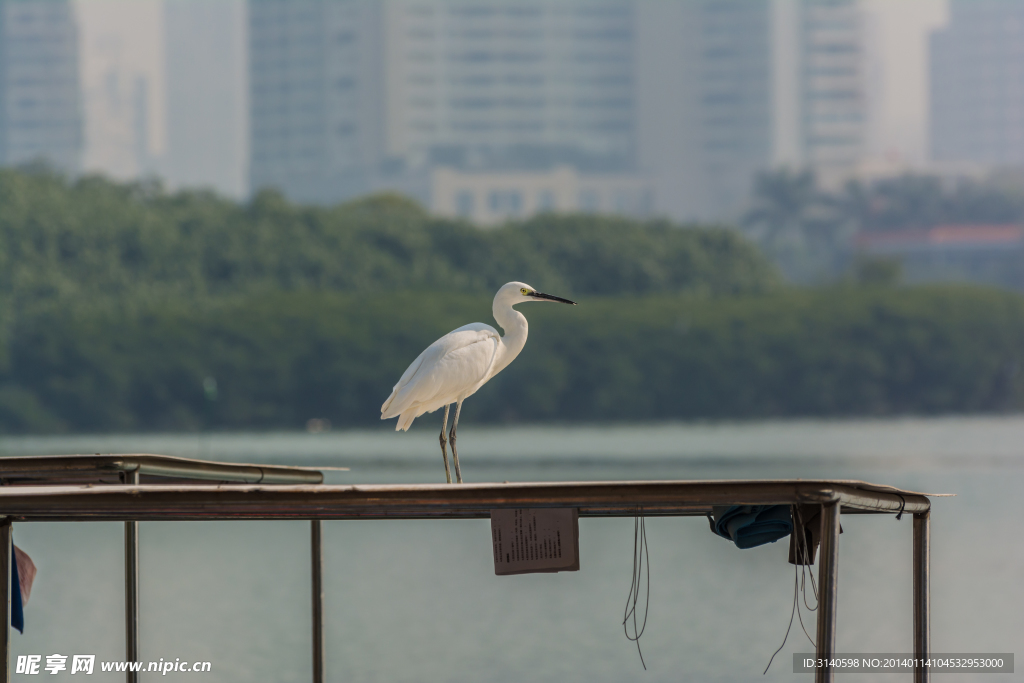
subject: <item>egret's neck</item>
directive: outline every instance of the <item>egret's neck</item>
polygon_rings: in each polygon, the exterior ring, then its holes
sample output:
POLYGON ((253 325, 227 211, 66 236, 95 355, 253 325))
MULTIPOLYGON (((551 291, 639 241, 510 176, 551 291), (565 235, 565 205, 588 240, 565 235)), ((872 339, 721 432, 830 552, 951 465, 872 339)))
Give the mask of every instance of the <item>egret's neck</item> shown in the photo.
POLYGON ((495 301, 492 308, 492 315, 504 332, 502 340, 506 348, 502 364, 504 366, 517 356, 524 346, 528 335, 528 324, 526 318, 508 303, 495 301))

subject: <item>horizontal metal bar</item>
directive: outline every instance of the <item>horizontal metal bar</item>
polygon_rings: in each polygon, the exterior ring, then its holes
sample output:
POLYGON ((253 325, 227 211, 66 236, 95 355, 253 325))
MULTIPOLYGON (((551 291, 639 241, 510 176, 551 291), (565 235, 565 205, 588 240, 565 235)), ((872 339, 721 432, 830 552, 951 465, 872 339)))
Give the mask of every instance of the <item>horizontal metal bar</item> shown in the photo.
POLYGON ((843 515, 849 512, 860 513, 902 513, 911 514, 930 510, 930 503, 927 497, 922 494, 902 493, 894 493, 882 491, 865 491, 844 486, 836 488, 842 508, 843 515))
POLYGON ((313 468, 306 468, 238 463, 226 463, 150 454, 98 454, 90 455, 0 457, 0 478, 6 483, 16 483, 20 480, 72 480, 93 477, 99 479, 123 472, 139 472, 140 476, 192 480, 220 481, 257 484, 318 484, 323 482, 323 473, 313 468))
POLYGON ((853 488, 836 482, 795 480, 791 481, 711 481, 575 482, 447 485, 363 486, 302 485, 298 486, 201 485, 36 487, 0 487, 0 514, 27 521, 64 520, 147 520, 421 518, 481 518, 494 508, 567 507, 579 508, 582 516, 632 516, 639 507, 647 514, 682 516, 705 514, 711 506, 839 503, 845 508, 870 512, 892 512, 891 501, 903 499, 905 513, 924 512, 931 506, 923 495, 853 488))

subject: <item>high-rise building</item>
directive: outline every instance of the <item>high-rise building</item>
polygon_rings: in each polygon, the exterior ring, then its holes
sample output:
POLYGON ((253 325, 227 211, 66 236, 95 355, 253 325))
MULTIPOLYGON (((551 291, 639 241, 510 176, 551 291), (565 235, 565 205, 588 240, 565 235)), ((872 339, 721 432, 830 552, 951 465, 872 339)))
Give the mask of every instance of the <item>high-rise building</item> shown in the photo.
POLYGON ((254 191, 267 187, 279 188, 297 201, 335 202, 373 189, 373 179, 382 172, 384 69, 382 46, 383 3, 372 0, 253 0, 249 1, 250 187, 254 191))
POLYGON ((13 165, 41 161, 66 172, 75 173, 80 169, 82 146, 82 111, 79 85, 77 28, 71 3, 67 0, 32 2, 25 0, 0 0, 0 165, 13 165))
POLYGON ((427 3, 390 2, 385 12, 386 155, 415 164, 443 163, 463 168, 547 170, 557 164, 569 164, 582 171, 621 171, 634 167, 636 145, 634 43, 632 3, 619 0, 519 1, 438 1, 427 3))
POLYGON ((174 0, 163 4, 163 20, 166 121, 166 151, 160 165, 162 175, 172 187, 208 187, 230 196, 241 197, 247 192, 246 148, 248 143, 246 97, 245 0, 174 0))
POLYGON ((296 198, 330 202, 383 186, 397 186, 427 198, 430 170, 442 166, 462 170, 543 172, 565 164, 584 172, 625 172, 636 167, 636 136, 634 48, 631 2, 620 0, 572 0, 553 2, 427 0, 413 3, 401 0, 318 2, 287 0, 253 0, 249 3, 251 119, 251 187, 277 186, 296 198))
MULTIPOLYGON (((456 195, 467 197, 484 190, 452 186, 451 179, 488 174, 486 195, 504 196, 494 183, 509 181, 519 188, 538 187, 571 169, 585 185, 589 174, 608 178, 587 187, 619 187, 597 203, 603 207, 628 205, 681 218, 733 218, 746 206, 755 173, 780 165, 814 168, 826 183, 850 174, 862 156, 865 118, 861 0, 479 0, 250 0, 251 187, 276 186, 298 199, 326 202, 385 187, 401 189, 429 202, 457 206, 456 195), (435 183, 430 176, 439 167, 457 172, 435 183), (627 187, 636 200, 617 201, 610 194, 625 195, 627 187)), ((536 197, 522 199, 523 208, 544 204, 536 197)), ((562 197, 567 184, 544 190, 562 197)), ((566 206, 588 205, 578 198, 566 206)))
POLYGON ((930 46, 930 144, 932 160, 942 162, 971 162, 1000 166, 1024 166, 1024 3, 1001 0, 951 0, 948 25, 932 34, 930 46))
POLYGON ((673 4, 649 0, 639 5, 644 29, 641 53, 675 51, 671 56, 644 56, 645 68, 641 99, 645 119, 642 163, 656 179, 658 202, 672 213, 691 218, 718 218, 746 201, 754 174, 771 164, 773 136, 771 3, 740 0, 711 0, 673 4), (656 123, 649 120, 653 110, 661 120, 656 123))
POLYGON ((825 183, 835 183, 851 173, 862 158, 866 123, 861 9, 858 0, 702 0, 690 2, 638 1, 637 6, 639 30, 641 165, 653 177, 659 209, 676 216, 708 219, 733 218, 746 206, 755 174, 774 167, 813 168, 825 183))
POLYGON ((814 169, 827 185, 842 179, 863 159, 866 125, 864 31, 862 12, 858 0, 807 0, 801 6, 802 53, 799 68, 802 82, 801 107, 802 140, 804 164, 814 169))

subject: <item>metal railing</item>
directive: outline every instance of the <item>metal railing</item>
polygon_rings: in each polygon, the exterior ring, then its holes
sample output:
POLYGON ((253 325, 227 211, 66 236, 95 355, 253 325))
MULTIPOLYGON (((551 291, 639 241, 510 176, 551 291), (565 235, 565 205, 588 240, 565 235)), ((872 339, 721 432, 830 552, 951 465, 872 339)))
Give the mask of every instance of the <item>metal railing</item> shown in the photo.
MULTIPOLYGON (((0 458, 0 483, 13 487, 65 486, 71 487, 124 484, 138 488, 145 481, 161 485, 214 481, 262 484, 320 484, 323 480, 323 474, 315 469, 213 462, 149 454, 40 456, 0 458)), ((140 662, 139 631, 140 614, 139 597, 139 521, 127 519, 124 523, 125 597, 125 652, 127 662, 140 662)), ((322 591, 317 590, 320 578, 320 549, 319 522, 315 520, 313 537, 314 579, 313 631, 322 639, 323 628, 322 591)), ((314 649, 314 682, 323 683, 323 646, 314 649)), ((9 629, 2 629, 4 660, 8 662, 3 681, 9 681, 9 629)), ((5 516, 3 523, 9 547, 11 541, 11 516, 5 516)), ((139 683, 139 671, 126 671, 126 683, 139 683)), ((11 577, 7 569, 8 626, 10 621, 11 577)))
MULTIPOLYGON (((126 650, 129 660, 138 661, 138 521, 158 520, 311 519, 312 629, 313 682, 322 683, 324 676, 323 589, 322 576, 321 519, 423 519, 489 518, 491 510, 506 508, 577 508, 581 517, 682 516, 704 516, 720 505, 813 505, 821 507, 820 599, 817 628, 817 657, 827 659, 835 654, 840 514, 913 514, 913 593, 914 655, 921 659, 930 651, 929 575, 930 503, 927 495, 851 480, 569 482, 439 485, 338 486, 295 482, 295 478, 319 478, 321 473, 297 468, 276 468, 290 483, 272 483, 271 468, 256 468, 263 473, 239 469, 262 480, 258 483, 197 484, 189 481, 202 467, 183 477, 187 460, 175 475, 175 483, 159 484, 136 483, 148 471, 135 456, 119 456, 122 463, 139 465, 123 483, 104 485, 46 485, 46 476, 17 480, 0 458, 0 479, 6 484, 21 484, 0 487, 0 555, 5 541, 7 550, 0 565, 10 624, 11 561, 11 525, 13 521, 124 521, 126 525, 126 650)), ((9 628, 0 629, 0 649, 9 668, 9 628)), ((834 671, 828 666, 816 672, 816 682, 834 681, 834 671)), ((929 672, 923 667, 915 671, 915 683, 929 681, 929 672)), ((230 482, 228 470, 219 469, 216 479, 230 482)), ((166 460, 150 461, 151 468, 168 467, 166 460)))

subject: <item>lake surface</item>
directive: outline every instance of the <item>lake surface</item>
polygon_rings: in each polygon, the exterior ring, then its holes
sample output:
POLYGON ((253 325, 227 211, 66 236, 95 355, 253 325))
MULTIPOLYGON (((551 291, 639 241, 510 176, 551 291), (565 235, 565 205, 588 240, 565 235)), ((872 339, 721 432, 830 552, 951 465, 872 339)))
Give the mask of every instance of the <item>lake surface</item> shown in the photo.
MULTIPOLYGON (((688 681, 811 680, 792 673, 791 653, 813 650, 797 623, 766 677, 760 675, 785 633, 793 597, 794 569, 787 562, 787 541, 743 551, 711 533, 703 517, 647 520, 651 567, 649 619, 641 643, 648 670, 642 669, 635 645, 624 638, 621 624, 633 560, 632 519, 581 519, 580 573, 494 577, 487 520, 429 521, 338 521, 324 523, 328 681, 688 681)), ((460 430, 459 448, 467 481, 770 478, 849 478, 956 495, 933 500, 932 567, 933 646, 935 652, 1013 652, 1024 643, 1024 553, 1020 531, 1024 505, 1024 418, 1014 417, 646 425, 623 427, 528 427, 460 430)), ((308 522, 151 522, 141 524, 142 659, 210 660, 212 674, 167 674, 166 680, 291 682, 310 680, 308 522)), ((123 659, 123 527, 117 523, 27 523, 16 525, 15 540, 40 567, 22 634, 13 635, 12 655, 97 654, 97 661, 123 659)), ((1 455, 109 452, 149 452, 220 460, 351 467, 349 472, 328 472, 327 483, 412 483, 444 481, 433 415, 404 435, 382 430, 323 434, 123 435, 0 438, 1 455)), ((839 652, 911 652, 911 519, 888 516, 844 516, 840 548, 838 635, 839 652)), ((903 676, 846 676, 844 680, 910 680, 903 676)), ((123 680, 123 675, 97 673, 90 680, 123 680)), ((1020 675, 988 675, 985 681, 1018 680, 1020 675)), ((942 681, 974 680, 966 676, 944 675, 942 681)), ((804 613, 811 636, 815 616, 804 613)))

